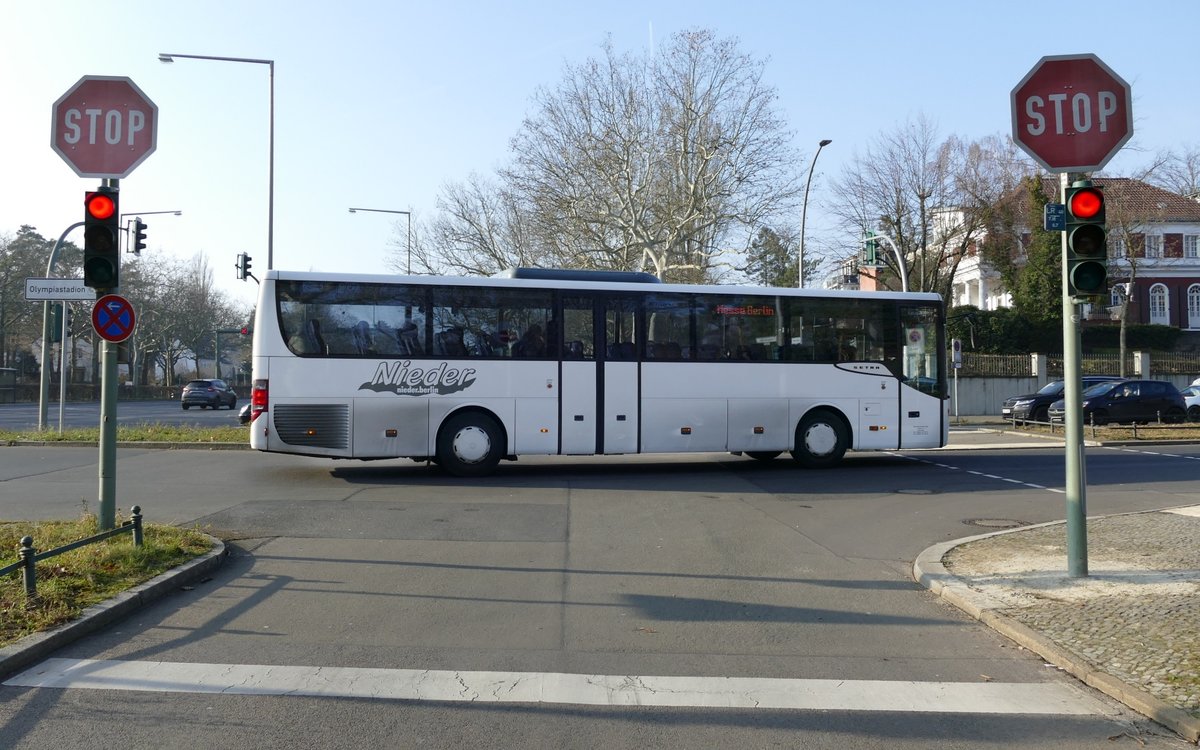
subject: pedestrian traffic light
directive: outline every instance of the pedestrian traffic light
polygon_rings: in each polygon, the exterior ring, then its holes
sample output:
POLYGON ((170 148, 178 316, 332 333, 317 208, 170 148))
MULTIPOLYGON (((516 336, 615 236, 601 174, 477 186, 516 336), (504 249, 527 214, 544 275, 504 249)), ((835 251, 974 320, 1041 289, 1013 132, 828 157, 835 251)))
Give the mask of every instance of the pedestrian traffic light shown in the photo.
POLYGON ((49 339, 51 343, 60 343, 62 339, 62 325, 63 303, 53 303, 50 307, 50 319, 49 323, 50 329, 50 337, 49 339))
POLYGON ((236 266, 237 272, 237 279, 244 280, 248 277, 252 277, 250 271, 252 258, 248 254, 243 252, 238 254, 236 266))
POLYGON ((85 193, 84 264, 84 282, 86 286, 99 290, 110 290, 118 287, 119 277, 119 229, 118 192, 113 188, 105 186, 85 193))
POLYGON ((1074 182, 1066 191, 1067 266, 1064 270, 1067 294, 1077 302, 1088 302, 1108 296, 1107 265, 1106 214, 1103 192, 1088 179, 1074 182))
POLYGON ((132 223, 129 247, 131 252, 136 255, 140 256, 141 251, 146 248, 146 229, 147 225, 138 218, 135 218, 132 223))

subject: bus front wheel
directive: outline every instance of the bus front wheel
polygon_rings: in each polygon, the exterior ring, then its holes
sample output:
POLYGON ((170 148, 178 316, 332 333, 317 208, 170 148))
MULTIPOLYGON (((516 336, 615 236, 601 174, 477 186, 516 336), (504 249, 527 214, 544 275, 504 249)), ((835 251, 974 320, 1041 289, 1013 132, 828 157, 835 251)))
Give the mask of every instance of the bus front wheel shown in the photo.
POLYGON ((437 444, 437 463, 446 471, 455 476, 467 477, 482 476, 491 472, 499 462, 503 454, 503 432, 494 419, 487 415, 477 412, 467 412, 454 415, 445 422, 439 432, 437 444))
POLYGON ((848 447, 849 442, 847 428, 840 417, 828 410, 817 410, 806 415, 797 428, 795 447, 792 453, 793 459, 800 465, 806 468, 826 468, 834 466, 840 461, 848 447))

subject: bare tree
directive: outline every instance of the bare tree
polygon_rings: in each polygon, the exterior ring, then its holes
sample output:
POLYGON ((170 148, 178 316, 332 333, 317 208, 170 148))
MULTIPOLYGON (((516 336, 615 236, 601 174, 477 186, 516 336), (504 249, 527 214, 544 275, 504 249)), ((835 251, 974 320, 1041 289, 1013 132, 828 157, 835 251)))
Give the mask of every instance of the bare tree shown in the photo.
POLYGON ((1200 145, 1192 144, 1183 147, 1181 151, 1170 151, 1159 155, 1151 165, 1144 170, 1146 181, 1183 196, 1193 198, 1200 198, 1200 145))
POLYGON ((473 173, 465 183, 450 183, 443 187, 438 202, 439 213, 430 225, 430 240, 427 246, 418 236, 414 238, 413 257, 418 269, 427 273, 447 273, 457 275, 488 275, 510 267, 539 266, 553 264, 539 250, 542 246, 531 238, 527 210, 507 187, 473 173))
MULTIPOLYGON (((922 116, 882 135, 861 155, 856 155, 833 184, 831 210, 847 236, 858 236, 866 230, 881 232, 894 242, 909 275, 912 290, 935 291, 949 298, 952 281, 962 259, 975 250, 984 233, 991 208, 1002 195, 1016 187, 1021 176, 1032 170, 1032 164, 1019 155, 1009 140, 995 136, 971 142, 952 137, 941 141, 934 124, 922 116)), ((881 281, 895 288, 899 273, 898 260, 889 252, 880 257, 889 272, 881 281)))
POLYGON ((745 249, 759 228, 794 210, 800 190, 798 162, 781 118, 774 112, 775 92, 763 83, 764 63, 738 52, 736 39, 717 39, 708 31, 688 31, 673 36, 656 56, 619 55, 606 43, 602 57, 566 67, 561 83, 536 91, 533 110, 512 142, 513 163, 500 171, 496 185, 474 178, 465 185, 447 185, 438 206, 444 213, 435 222, 431 243, 449 267, 465 272, 490 272, 514 263, 650 271, 675 281, 708 281, 721 273, 724 255, 745 249))

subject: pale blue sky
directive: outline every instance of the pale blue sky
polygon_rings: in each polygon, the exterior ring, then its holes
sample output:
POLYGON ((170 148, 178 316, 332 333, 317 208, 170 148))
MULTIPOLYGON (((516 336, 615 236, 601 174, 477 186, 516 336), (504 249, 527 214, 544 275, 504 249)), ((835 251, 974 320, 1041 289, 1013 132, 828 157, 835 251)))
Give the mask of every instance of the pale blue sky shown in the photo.
POLYGON ((1200 5, 1190 0, 1086 3, 1006 2, 687 2, 643 0, 578 3, 525 0, 410 2, 248 2, 6 0, 0 34, 1 144, 0 233, 31 223, 47 238, 82 218, 82 192, 99 181, 79 178, 50 147, 51 106, 82 75, 128 76, 159 106, 158 150, 121 183, 122 212, 180 209, 183 216, 147 216, 149 252, 209 256, 221 287, 243 302, 253 301, 255 285, 234 280, 234 255, 249 251, 258 272, 266 268, 268 83, 267 66, 191 60, 160 64, 158 52, 275 59, 275 266, 301 270, 383 272, 389 238, 404 231, 404 217, 347 213, 348 206, 412 210, 417 218, 433 215, 440 186, 501 165, 535 88, 559 81, 564 63, 596 56, 607 33, 622 50, 642 49, 680 29, 701 27, 739 39, 742 51, 768 60, 766 75, 801 152, 809 158, 822 138, 834 139, 818 160, 808 214, 809 246, 835 240, 822 216, 823 184, 880 133, 922 113, 937 124, 940 133, 972 139, 1011 131, 1009 92, 1041 56, 1094 52, 1133 86, 1136 136, 1106 171, 1116 175, 1142 164, 1157 150, 1200 144, 1200 89, 1191 38, 1200 26, 1200 5), (1072 18, 1088 7, 1095 9, 1089 21, 1072 18))

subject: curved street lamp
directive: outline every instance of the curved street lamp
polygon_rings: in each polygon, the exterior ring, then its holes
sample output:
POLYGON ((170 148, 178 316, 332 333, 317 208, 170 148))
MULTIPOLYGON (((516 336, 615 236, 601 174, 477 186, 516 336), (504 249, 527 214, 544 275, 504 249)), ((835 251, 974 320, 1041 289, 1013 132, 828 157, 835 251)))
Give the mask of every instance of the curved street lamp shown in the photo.
POLYGON ((411 211, 398 210, 376 209, 356 207, 351 207, 347 210, 351 213, 356 213, 360 211, 381 213, 398 214, 405 215, 407 220, 407 259, 406 274, 411 276, 412 244, 411 211))
POLYGON ((268 163, 269 174, 268 191, 268 227, 267 250, 267 270, 273 269, 273 222, 274 188, 274 66, 274 60, 170 53, 158 53, 158 60, 163 63, 173 63, 176 58, 244 63, 268 65, 269 69, 269 152, 268 163))
POLYGON ((808 196, 816 161, 822 149, 826 146, 832 143, 832 139, 824 139, 819 142, 817 150, 810 165, 810 170, 807 178, 802 208, 802 217, 800 233, 799 248, 798 287, 802 289, 805 285, 804 258, 805 230, 808 196))

